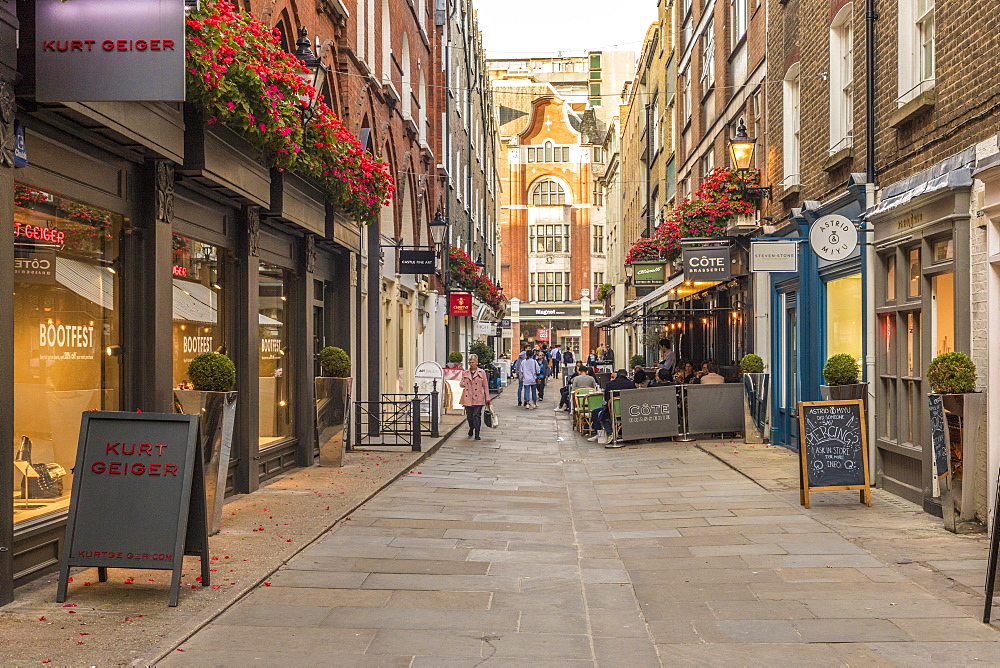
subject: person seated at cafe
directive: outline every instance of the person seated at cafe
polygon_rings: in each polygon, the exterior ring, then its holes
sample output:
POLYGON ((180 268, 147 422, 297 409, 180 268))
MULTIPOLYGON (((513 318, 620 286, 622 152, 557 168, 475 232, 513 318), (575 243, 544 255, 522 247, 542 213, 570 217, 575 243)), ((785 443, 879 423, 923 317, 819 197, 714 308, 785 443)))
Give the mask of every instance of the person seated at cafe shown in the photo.
POLYGON ((633 381, 638 388, 644 388, 648 387, 650 381, 643 367, 637 365, 633 370, 633 375, 632 377, 633 381))
POLYGON ((571 409, 571 393, 579 387, 585 387, 596 388, 596 379, 589 373, 590 369, 582 365, 578 365, 575 372, 560 389, 561 396, 559 406, 553 410, 557 411, 562 410, 568 413, 571 409))
POLYGON ((675 384, 672 379, 672 374, 667 368, 659 368, 656 373, 655 379, 647 386, 651 388, 656 387, 673 386, 675 384))
POLYGON ((596 429, 597 433, 587 440, 591 442, 599 442, 603 444, 608 444, 613 440, 614 434, 611 419, 610 405, 613 397, 619 396, 622 390, 631 389, 636 389, 635 383, 629 378, 625 369, 621 369, 613 373, 612 378, 605 386, 604 391, 605 405, 592 411, 591 416, 591 425, 600 425, 604 431, 604 436, 596 429))
POLYGON ((699 380, 700 384, 725 384, 725 378, 716 371, 718 371, 717 366, 714 362, 706 362, 703 366, 703 373, 699 380))
POLYGON ((698 376, 695 370, 694 365, 690 362, 685 362, 675 375, 675 382, 679 384, 692 384, 698 382, 698 376))
POLYGON ((676 365, 676 358, 674 350, 672 350, 672 342, 665 338, 658 341, 659 357, 657 367, 664 369, 671 375, 674 373, 676 365))

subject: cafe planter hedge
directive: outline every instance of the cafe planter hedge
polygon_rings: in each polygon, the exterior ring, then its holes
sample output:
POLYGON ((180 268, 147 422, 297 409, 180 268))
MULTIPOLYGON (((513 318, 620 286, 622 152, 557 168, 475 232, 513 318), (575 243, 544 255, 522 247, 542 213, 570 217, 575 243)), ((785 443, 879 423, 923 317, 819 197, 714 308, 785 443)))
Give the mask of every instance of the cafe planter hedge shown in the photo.
POLYGON ((859 383, 860 370, 856 359, 847 353, 840 353, 829 358, 823 370, 826 385, 820 385, 822 400, 840 400, 867 399, 867 383, 859 383))
POLYGON ((762 443, 766 441, 767 423, 767 407, 769 384, 769 374, 764 373, 764 364, 762 358, 755 354, 751 353, 744 356, 740 362, 740 368, 743 374, 744 393, 746 398, 744 416, 744 438, 746 443, 762 443))
POLYGON ((352 383, 351 372, 351 358, 342 348, 330 346, 323 349, 316 355, 322 375, 314 378, 316 421, 316 435, 319 452, 319 465, 337 467, 342 466, 347 432, 346 428, 350 414, 349 409, 352 383))
POLYGON ((926 377, 933 394, 941 395, 949 448, 954 515, 950 522, 946 517, 945 527, 955 531, 954 520, 969 521, 976 518, 975 497, 975 476, 978 458, 986 453, 978 453, 981 431, 985 422, 985 398, 983 394, 975 391, 975 383, 977 379, 976 366, 969 356, 960 352, 951 352, 940 355, 932 360, 927 369, 926 377))
POLYGON ((222 505, 228 478, 238 394, 233 388, 236 381, 236 369, 231 359, 220 353, 209 352, 198 355, 189 363, 188 376, 193 389, 175 389, 173 405, 175 413, 199 415, 199 437, 202 442, 208 525, 209 535, 215 534, 220 530, 222 505))

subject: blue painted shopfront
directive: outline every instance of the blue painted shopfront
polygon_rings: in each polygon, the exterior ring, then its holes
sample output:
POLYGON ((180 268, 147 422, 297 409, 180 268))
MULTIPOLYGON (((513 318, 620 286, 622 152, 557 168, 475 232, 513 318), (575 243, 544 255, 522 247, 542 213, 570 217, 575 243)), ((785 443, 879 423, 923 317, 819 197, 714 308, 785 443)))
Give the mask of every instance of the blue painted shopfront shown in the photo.
POLYGON ((859 246, 852 255, 838 262, 829 262, 821 259, 810 249, 807 241, 810 225, 826 214, 840 214, 852 220, 860 228, 859 218, 862 212, 863 189, 851 186, 841 197, 824 204, 808 201, 791 212, 792 225, 785 225, 774 238, 800 239, 799 266, 797 273, 771 273, 771 302, 772 400, 771 443, 798 449, 798 402, 819 400, 825 362, 830 355, 846 351, 861 361, 868 357, 866 285, 868 269, 865 265, 865 234, 859 231, 859 246))

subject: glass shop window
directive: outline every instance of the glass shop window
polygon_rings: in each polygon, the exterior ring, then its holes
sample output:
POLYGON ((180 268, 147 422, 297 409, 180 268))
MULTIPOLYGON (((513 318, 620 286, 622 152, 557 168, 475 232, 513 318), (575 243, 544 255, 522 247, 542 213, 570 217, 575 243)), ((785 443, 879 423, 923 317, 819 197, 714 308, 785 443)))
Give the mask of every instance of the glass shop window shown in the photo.
POLYGON ((292 437, 292 417, 287 336, 288 313, 287 302, 289 291, 289 271, 262 261, 259 265, 259 443, 260 447, 292 437))
POLYGON ((827 300, 827 357, 842 353, 848 353, 860 363, 863 357, 863 331, 862 282, 860 273, 830 281, 826 284, 827 300))
POLYGON ((124 219, 121 215, 17 182, 14 195, 14 374, 14 445, 14 513, 15 523, 68 508, 82 412, 90 410, 117 410, 119 406, 119 359, 123 351, 119 345, 118 242, 124 219))
POLYGON ((913 248, 908 251, 908 266, 907 297, 919 297, 921 291, 920 287, 921 275, 920 248, 913 248))
POLYGON ((173 308, 173 378, 174 386, 182 389, 189 386, 187 371, 189 364, 198 354, 215 351, 228 353, 224 343, 224 323, 221 318, 225 284, 222 265, 222 249, 174 233, 172 243, 173 308))

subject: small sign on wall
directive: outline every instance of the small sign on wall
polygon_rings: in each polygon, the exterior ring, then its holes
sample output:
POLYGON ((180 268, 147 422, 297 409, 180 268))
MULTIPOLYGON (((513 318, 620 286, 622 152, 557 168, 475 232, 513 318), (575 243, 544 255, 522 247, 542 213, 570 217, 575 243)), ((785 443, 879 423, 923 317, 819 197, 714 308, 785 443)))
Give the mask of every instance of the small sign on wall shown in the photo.
POLYGON ((778 273, 789 272, 796 272, 798 268, 798 242, 792 241, 776 241, 774 242, 752 242, 750 256, 752 272, 774 272, 778 273))
POLYGON ((473 298, 471 294, 467 293, 453 293, 449 295, 449 315, 455 317, 472 317, 473 298))

